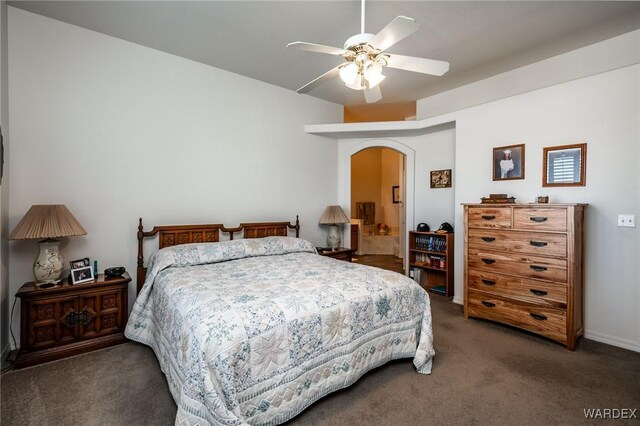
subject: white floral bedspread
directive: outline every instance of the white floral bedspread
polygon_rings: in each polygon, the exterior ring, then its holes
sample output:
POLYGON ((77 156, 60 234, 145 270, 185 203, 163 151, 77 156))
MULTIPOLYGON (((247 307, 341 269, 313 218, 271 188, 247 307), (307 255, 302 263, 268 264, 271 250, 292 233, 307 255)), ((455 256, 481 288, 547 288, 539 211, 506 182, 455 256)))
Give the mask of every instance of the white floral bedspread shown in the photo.
POLYGON ((302 238, 270 237, 217 243, 181 245, 157 251, 150 259, 146 282, 137 299, 125 331, 128 338, 151 346, 155 352, 178 408, 175 423, 183 425, 230 424, 278 424, 292 418, 313 402, 333 391, 350 385, 366 372, 393 359, 411 356, 419 373, 430 374, 434 352, 429 298, 424 290, 412 280, 400 274, 317 255, 312 244, 302 238))

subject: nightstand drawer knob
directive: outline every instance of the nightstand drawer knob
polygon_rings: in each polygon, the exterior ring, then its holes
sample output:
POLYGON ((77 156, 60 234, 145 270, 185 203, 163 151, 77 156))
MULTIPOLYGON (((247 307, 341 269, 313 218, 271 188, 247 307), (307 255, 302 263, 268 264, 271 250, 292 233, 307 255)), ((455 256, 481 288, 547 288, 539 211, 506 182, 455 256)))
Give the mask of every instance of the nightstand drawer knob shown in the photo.
POLYGON ((496 238, 494 237, 482 237, 482 240, 486 242, 492 242, 496 240, 496 238))

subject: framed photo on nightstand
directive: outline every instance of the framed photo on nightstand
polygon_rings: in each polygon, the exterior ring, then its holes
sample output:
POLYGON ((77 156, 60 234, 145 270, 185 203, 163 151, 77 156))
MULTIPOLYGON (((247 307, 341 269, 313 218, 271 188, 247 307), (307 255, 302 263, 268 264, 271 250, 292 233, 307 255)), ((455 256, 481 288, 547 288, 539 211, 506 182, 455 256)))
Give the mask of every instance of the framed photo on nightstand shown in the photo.
POLYGON ((84 266, 79 268, 71 270, 71 276, 72 284, 77 284, 94 280, 93 269, 89 266, 84 266))

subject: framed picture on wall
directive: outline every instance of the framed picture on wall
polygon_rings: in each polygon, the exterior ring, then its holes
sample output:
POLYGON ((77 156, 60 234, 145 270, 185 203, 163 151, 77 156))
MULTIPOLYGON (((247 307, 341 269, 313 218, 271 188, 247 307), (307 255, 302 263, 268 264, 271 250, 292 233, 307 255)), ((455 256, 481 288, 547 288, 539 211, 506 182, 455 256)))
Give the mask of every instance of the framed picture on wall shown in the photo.
POLYGON ((586 143, 551 147, 547 147, 543 149, 543 187, 566 186, 585 186, 586 166, 586 143))
POLYGON ((447 169, 445 170, 438 170, 430 172, 430 186, 433 190, 433 188, 451 188, 451 169, 447 169))
POLYGON ((525 144, 520 144, 518 145, 512 145, 493 148, 493 181, 525 179, 525 144))
POLYGON ((399 186, 392 186, 392 202, 395 204, 400 202, 400 199, 399 186))

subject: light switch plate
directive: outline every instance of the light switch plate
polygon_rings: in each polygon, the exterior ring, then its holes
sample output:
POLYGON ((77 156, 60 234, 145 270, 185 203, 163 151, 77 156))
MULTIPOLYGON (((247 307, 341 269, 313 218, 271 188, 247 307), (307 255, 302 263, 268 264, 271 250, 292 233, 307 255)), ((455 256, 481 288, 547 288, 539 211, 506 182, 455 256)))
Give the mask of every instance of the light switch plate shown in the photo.
POLYGON ((630 227, 635 228, 635 215, 618 215, 618 226, 621 227, 630 227))

